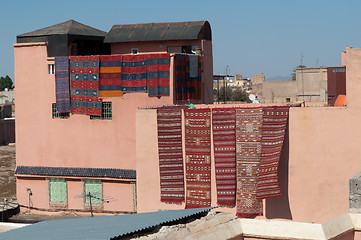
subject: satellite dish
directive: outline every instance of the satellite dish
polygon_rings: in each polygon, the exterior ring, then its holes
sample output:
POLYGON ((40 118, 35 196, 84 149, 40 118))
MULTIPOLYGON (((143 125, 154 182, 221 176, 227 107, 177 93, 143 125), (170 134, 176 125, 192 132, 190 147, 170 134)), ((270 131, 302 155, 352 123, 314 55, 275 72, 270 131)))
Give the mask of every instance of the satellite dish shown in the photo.
POLYGON ((253 101, 251 102, 257 104, 260 103, 258 100, 253 100, 255 101, 253 101))
POLYGON ((250 100, 253 101, 256 99, 256 98, 254 94, 250 94, 249 97, 250 100))

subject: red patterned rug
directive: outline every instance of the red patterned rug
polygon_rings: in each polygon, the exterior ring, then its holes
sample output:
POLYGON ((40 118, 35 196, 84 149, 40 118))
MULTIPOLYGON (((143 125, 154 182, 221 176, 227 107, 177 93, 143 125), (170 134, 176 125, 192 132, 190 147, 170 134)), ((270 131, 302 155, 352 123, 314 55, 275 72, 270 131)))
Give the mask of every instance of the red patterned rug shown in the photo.
POLYGON ((213 139, 214 147, 215 169, 216 176, 217 198, 217 204, 222 206, 223 205, 233 207, 236 201, 236 128, 235 130, 236 124, 235 108, 214 108, 212 111, 213 139))
POLYGON ((70 78, 71 82, 70 86, 71 90, 71 113, 92 115, 101 116, 102 112, 102 101, 99 97, 99 56, 70 56, 70 78))
POLYGON ((157 112, 158 138, 159 160, 160 178, 161 202, 181 204, 184 200, 184 176, 183 163, 182 140, 182 119, 181 121, 182 114, 181 109, 158 109, 157 112))
POLYGON ((170 77, 170 54, 166 53, 161 54, 157 53, 157 54, 145 54, 146 61, 147 75, 147 86, 148 96, 151 97, 170 96, 170 89, 169 85, 170 77))
POLYGON ((259 170, 261 152, 262 108, 236 108, 236 146, 237 174, 236 215, 239 217, 245 218, 254 217, 263 214, 262 200, 257 200, 257 181, 259 170))
POLYGON ((185 141, 186 163, 186 208, 210 207, 211 203, 211 135, 210 137, 211 129, 211 120, 210 116, 211 114, 210 109, 184 109, 185 119, 185 141))
POLYGON ((279 197, 283 194, 281 194, 278 182, 278 166, 282 148, 285 134, 286 127, 288 119, 289 107, 285 106, 283 107, 263 107, 262 145, 262 149, 260 166, 260 170, 258 179, 257 194, 257 198, 262 199, 270 198, 275 197, 279 197))

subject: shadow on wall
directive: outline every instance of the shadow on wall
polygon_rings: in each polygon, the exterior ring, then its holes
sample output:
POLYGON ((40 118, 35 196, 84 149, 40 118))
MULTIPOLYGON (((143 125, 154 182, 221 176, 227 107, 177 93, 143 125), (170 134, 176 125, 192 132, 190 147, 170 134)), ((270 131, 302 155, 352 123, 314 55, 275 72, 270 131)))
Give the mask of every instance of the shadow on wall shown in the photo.
POLYGON ((289 206, 288 189, 288 185, 289 163, 289 123, 287 123, 286 131, 285 133, 285 137, 281 153, 278 172, 279 183, 282 195, 282 196, 278 198, 274 198, 266 199, 266 218, 269 219, 279 218, 292 220, 292 214, 289 206))

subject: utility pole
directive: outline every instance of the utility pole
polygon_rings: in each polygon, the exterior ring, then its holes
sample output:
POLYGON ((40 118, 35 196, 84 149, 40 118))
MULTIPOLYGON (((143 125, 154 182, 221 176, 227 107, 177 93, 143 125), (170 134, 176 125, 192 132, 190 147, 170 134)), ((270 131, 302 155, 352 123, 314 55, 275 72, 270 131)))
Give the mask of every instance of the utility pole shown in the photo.
POLYGON ((229 67, 227 64, 226 69, 226 76, 224 80, 224 103, 226 103, 227 99, 227 93, 226 95, 227 91, 227 83, 229 72, 229 67))
MULTIPOLYGON (((303 69, 301 71, 302 88, 303 94, 303 101, 305 101, 304 85, 303 74, 303 69)), ((302 69, 303 67, 303 55, 301 52, 301 63, 302 69)))
POLYGON ((92 196, 90 192, 89 191, 88 198, 89 196, 90 205, 91 217, 93 217, 92 201, 91 200, 92 196))

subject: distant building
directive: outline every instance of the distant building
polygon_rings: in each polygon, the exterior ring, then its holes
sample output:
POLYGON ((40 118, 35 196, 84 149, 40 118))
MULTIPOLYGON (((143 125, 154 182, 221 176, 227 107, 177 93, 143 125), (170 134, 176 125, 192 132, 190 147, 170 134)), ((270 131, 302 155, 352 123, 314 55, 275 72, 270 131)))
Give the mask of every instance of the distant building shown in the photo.
POLYGON ((346 71, 345 67, 308 67, 304 68, 296 68, 296 81, 275 81, 269 82, 265 81, 254 94, 258 96, 259 101, 263 103, 270 103, 293 102, 297 101, 314 102, 322 102, 331 106, 333 106, 333 104, 339 94, 346 95, 346 71))
POLYGON ((0 105, 3 104, 14 104, 15 102, 15 92, 13 90, 10 90, 6 91, 0 91, 0 105))
POLYGON ((327 102, 327 67, 307 67, 305 68, 296 68, 296 74, 297 96, 297 101, 316 102, 327 102))

